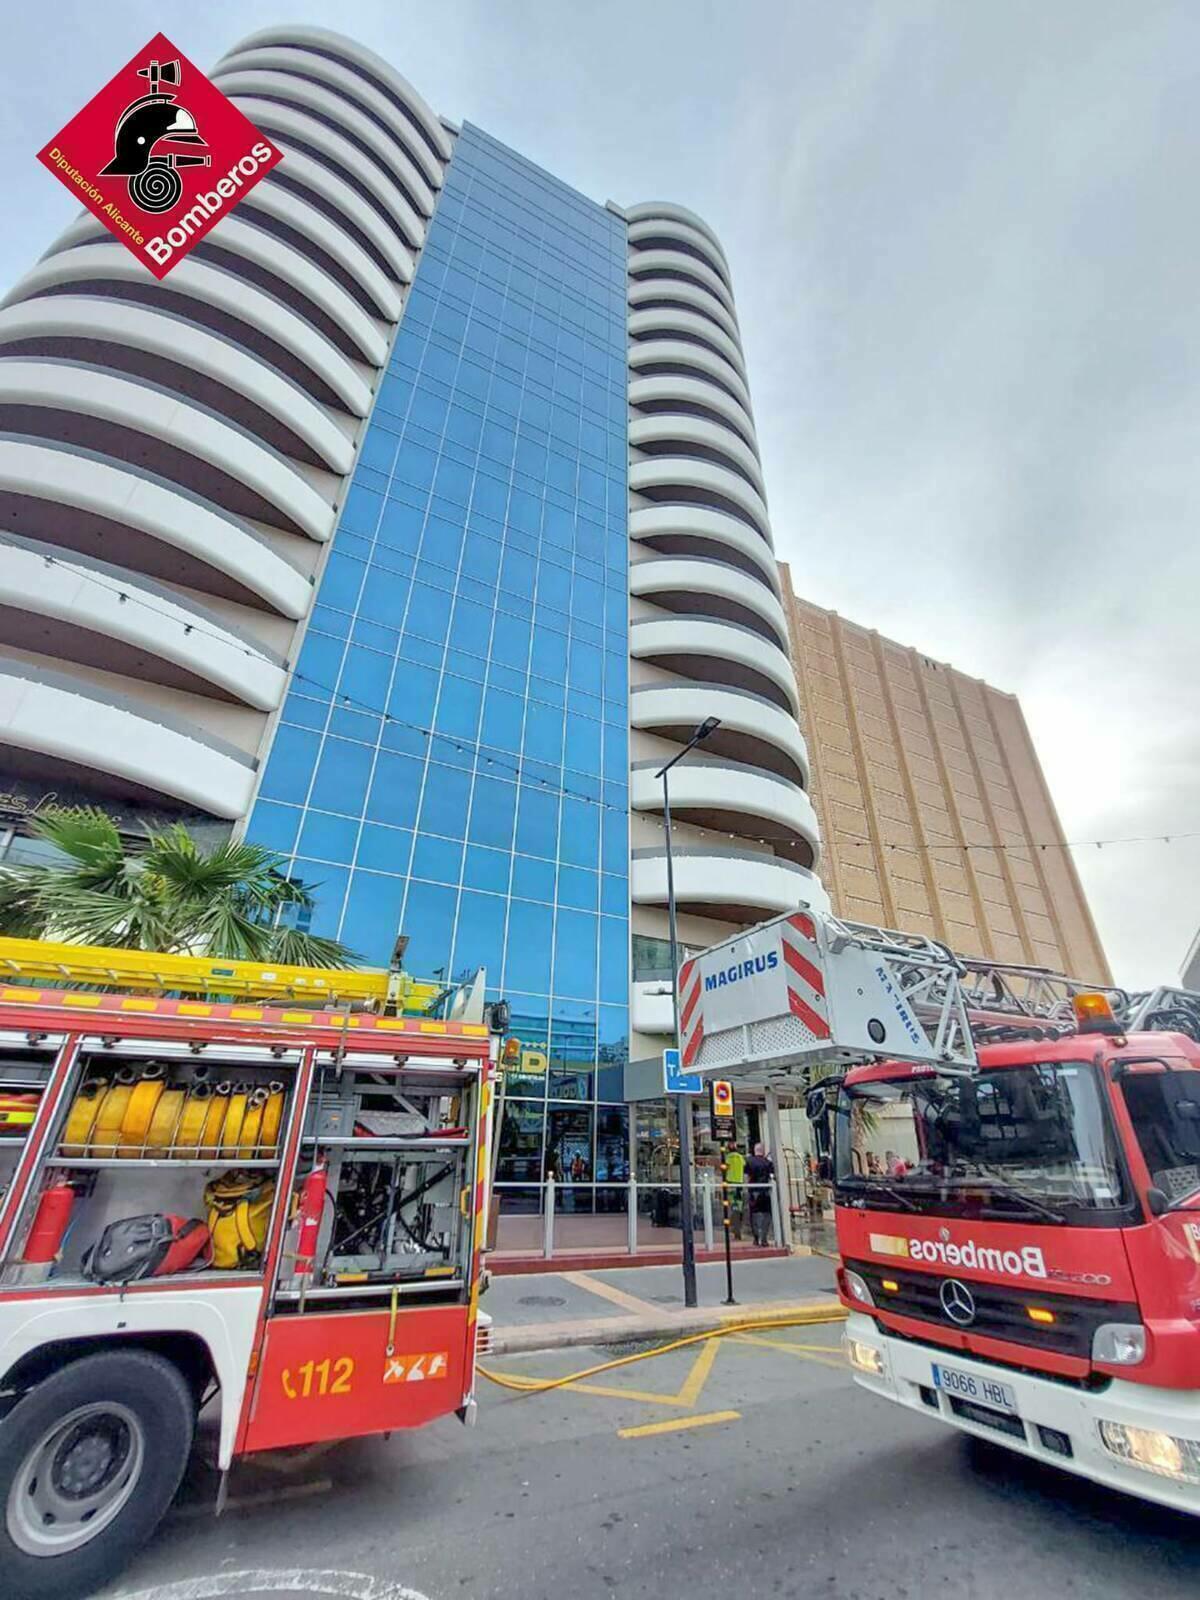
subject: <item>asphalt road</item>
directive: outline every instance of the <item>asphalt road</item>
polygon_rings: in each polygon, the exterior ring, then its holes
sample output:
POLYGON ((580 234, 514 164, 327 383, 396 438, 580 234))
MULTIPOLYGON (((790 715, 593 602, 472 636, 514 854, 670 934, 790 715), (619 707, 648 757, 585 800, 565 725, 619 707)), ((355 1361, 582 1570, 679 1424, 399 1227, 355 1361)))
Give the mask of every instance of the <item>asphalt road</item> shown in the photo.
MULTIPOLYGON (((595 1390, 519 1395, 484 1384, 478 1425, 472 1432, 452 1420, 410 1436, 360 1441, 238 1469, 229 1513, 216 1522, 201 1501, 208 1486, 197 1480, 148 1550, 109 1595, 179 1600, 321 1592, 369 1600, 509 1600, 606 1600, 615 1595, 677 1599, 909 1600, 943 1594, 959 1600, 1046 1600, 1046 1596, 1193 1598, 1200 1578, 1200 1523, 1088 1486, 875 1400, 853 1386, 835 1354, 839 1328, 823 1325, 692 1347, 594 1379, 595 1390), (661 1422, 688 1423, 676 1432, 627 1432, 661 1422)), ((547 1377, 573 1372, 614 1352, 575 1349, 496 1361, 509 1373, 547 1377)))

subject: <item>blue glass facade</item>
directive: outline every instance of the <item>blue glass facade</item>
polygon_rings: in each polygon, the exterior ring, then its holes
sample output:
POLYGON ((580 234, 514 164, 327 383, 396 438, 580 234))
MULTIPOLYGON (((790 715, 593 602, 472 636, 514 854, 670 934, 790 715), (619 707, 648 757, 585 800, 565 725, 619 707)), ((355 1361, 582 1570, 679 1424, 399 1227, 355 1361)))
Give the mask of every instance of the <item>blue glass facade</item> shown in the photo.
POLYGON ((311 929, 343 939, 367 964, 386 965, 398 933, 408 937, 406 968, 425 977, 487 967, 491 993, 509 998, 531 1070, 510 1080, 512 1108, 502 1141, 502 1182, 538 1181, 548 1168, 577 1186, 564 1200, 578 1211, 610 1200, 593 1186, 628 1176, 620 1077, 628 1036, 628 847, 626 239, 624 223, 467 124, 459 139, 370 422, 247 832, 282 853, 319 898, 311 929))

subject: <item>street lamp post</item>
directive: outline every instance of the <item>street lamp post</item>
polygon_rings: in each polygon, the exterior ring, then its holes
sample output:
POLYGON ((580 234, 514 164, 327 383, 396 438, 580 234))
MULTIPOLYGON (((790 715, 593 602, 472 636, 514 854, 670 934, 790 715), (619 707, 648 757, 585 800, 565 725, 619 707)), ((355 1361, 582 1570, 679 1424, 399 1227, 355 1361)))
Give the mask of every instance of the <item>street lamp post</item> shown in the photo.
MULTIPOLYGON (((656 775, 663 783, 664 807, 664 831, 666 855, 673 1030, 675 1049, 681 1051, 679 1008, 679 970, 668 773, 673 767, 720 726, 720 718, 708 717, 696 728, 688 742, 656 775)), ((685 1306, 692 1309, 698 1305, 697 1293, 692 1192, 692 1157, 690 1103, 688 1095, 676 1094, 676 1107, 680 1154, 682 1253, 685 1306)))

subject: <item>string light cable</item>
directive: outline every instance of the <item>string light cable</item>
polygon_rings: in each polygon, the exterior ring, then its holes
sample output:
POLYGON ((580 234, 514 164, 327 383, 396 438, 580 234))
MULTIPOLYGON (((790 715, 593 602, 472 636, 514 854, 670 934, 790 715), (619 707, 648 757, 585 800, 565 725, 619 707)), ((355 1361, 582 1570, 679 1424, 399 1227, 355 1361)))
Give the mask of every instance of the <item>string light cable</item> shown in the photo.
MULTIPOLYGON (((331 707, 349 708, 380 719, 383 723, 407 729, 432 743, 443 742, 461 754, 470 753, 474 758, 544 792, 579 801, 614 814, 628 815, 629 809, 525 771, 518 760, 508 760, 494 748, 472 739, 414 723, 338 689, 298 669, 292 669, 290 682, 302 682, 330 701, 331 707)), ((934 854, 977 851, 1006 851, 1029 852, 1035 850, 1101 848, 1133 844, 1170 844, 1200 837, 1200 829, 1076 841, 982 842, 898 843, 842 834, 839 842, 854 848, 934 854)), ((139 591, 135 599, 144 609, 183 629, 184 634, 205 637, 254 659, 263 659, 261 651, 205 626, 204 622, 184 623, 178 615, 154 604, 139 591)), ((131 590, 60 557, 40 553, 44 565, 69 567, 73 577, 80 577, 116 595, 123 604, 131 599, 131 590)), ((689 830, 729 840, 795 846, 796 835, 736 833, 684 820, 689 830)), ((0 535, 0 542, 16 549, 25 547, 0 535)), ((437 759, 431 747, 430 759, 437 759)))

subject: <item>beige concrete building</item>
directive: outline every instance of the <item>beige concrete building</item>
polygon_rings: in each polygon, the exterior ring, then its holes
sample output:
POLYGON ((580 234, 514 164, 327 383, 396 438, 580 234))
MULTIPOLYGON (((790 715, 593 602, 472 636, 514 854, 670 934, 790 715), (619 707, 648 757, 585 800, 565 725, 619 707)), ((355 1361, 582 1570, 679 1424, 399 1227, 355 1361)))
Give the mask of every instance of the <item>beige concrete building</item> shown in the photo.
POLYGON ((1017 698, 796 597, 788 568, 781 563, 782 585, 811 769, 810 793, 821 824, 823 879, 838 915, 926 933, 966 955, 1052 967, 1093 982, 1111 982, 1110 971, 1017 698))

